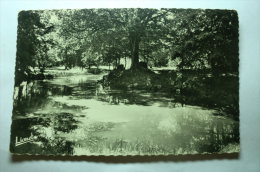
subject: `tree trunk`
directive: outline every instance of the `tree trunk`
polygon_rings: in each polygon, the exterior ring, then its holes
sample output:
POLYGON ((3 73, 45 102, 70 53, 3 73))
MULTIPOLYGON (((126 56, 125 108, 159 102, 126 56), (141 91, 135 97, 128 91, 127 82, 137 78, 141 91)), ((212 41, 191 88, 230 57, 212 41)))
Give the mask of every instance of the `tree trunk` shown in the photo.
POLYGON ((120 64, 120 57, 116 59, 116 66, 117 68, 120 64))
POLYGON ((125 68, 126 70, 127 60, 126 55, 124 58, 125 62, 125 68))
POLYGON ((138 68, 139 64, 139 45, 141 40, 139 39, 141 38, 136 37, 135 36, 131 42, 131 59, 132 65, 131 63, 131 68, 138 68))

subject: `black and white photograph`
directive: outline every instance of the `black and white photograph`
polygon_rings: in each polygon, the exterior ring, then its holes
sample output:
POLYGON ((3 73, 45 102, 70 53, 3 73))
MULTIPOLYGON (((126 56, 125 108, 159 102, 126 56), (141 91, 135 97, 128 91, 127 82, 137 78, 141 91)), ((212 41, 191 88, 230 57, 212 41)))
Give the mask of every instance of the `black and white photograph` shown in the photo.
POLYGON ((223 9, 133 8, 89 8, 87 9, 30 10, 20 11, 17 17, 18 21, 12 118, 10 145, 11 153, 19 155, 66 155, 75 156, 82 155, 86 156, 95 155, 115 156, 134 155, 178 155, 203 154, 240 153, 239 113, 239 28, 238 15, 235 10, 223 9))

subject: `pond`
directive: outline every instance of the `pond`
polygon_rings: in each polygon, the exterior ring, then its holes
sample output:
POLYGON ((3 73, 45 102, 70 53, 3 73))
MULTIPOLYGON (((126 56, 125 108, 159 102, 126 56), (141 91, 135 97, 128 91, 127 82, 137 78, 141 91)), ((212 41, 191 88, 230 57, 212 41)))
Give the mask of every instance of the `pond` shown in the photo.
POLYGON ((97 81, 103 77, 104 73, 98 75, 86 74, 58 77, 51 80, 47 80, 27 82, 23 82, 19 87, 15 87, 14 98, 13 118, 11 140, 11 151, 15 153, 42 154, 89 155, 146 155, 187 154, 221 152, 239 152, 239 122, 229 117, 218 115, 216 109, 205 108, 205 107, 186 104, 183 106, 166 93, 158 91, 154 92, 148 92, 145 90, 118 90, 105 87, 97 81))

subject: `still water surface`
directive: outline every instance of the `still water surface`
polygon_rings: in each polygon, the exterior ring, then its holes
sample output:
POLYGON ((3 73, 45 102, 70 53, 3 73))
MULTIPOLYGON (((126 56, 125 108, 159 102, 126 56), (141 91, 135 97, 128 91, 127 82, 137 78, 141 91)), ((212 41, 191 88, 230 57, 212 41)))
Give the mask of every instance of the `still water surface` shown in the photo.
POLYGON ((186 154, 220 152, 226 152, 231 149, 239 152, 238 139, 239 123, 229 118, 215 115, 216 111, 212 109, 207 109, 197 106, 184 105, 183 107, 170 96, 165 93, 159 92, 150 93, 144 90, 117 90, 104 87, 96 81, 101 79, 103 75, 78 75, 63 77, 58 77, 51 80, 24 82, 20 86, 15 88, 14 99, 13 119, 11 141, 11 151, 17 153, 42 154, 96 155, 102 154, 105 155, 111 154, 115 155, 172 154, 186 154), (15 141, 30 137, 34 140, 15 147, 15 141))

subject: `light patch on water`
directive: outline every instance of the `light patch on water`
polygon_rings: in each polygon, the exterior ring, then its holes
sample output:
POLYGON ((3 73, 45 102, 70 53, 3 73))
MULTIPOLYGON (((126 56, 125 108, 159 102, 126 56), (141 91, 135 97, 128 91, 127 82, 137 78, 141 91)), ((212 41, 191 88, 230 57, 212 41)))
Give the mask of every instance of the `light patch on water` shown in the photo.
MULTIPOLYGON (((132 141, 140 139, 152 140, 160 144, 167 143, 167 141, 158 139, 164 137, 161 139, 179 137, 181 135, 188 140, 170 140, 171 144, 183 142, 187 142, 192 139, 199 142, 204 140, 201 137, 204 137, 208 135, 210 131, 217 133, 220 128, 223 128, 223 123, 227 124, 224 128, 228 131, 232 129, 230 125, 234 122, 230 119, 220 118, 213 116, 214 110, 207 110, 194 106, 188 106, 172 108, 162 107, 158 104, 157 106, 125 105, 126 104, 112 105, 106 102, 102 102, 92 99, 83 99, 77 100, 72 99, 68 96, 62 97, 54 97, 53 100, 58 102, 67 104, 69 106, 84 106, 88 109, 83 109, 81 113, 86 114, 87 118, 81 118, 81 127, 71 133, 76 137, 82 138, 89 132, 85 129, 92 123, 99 122, 105 123, 110 122, 117 123, 112 130, 95 133, 106 138, 115 139, 120 138, 132 141)), ((77 138, 71 137, 75 139, 77 138)))
MULTIPOLYGON (((188 106, 172 108, 162 107, 158 104, 153 104, 153 106, 130 105, 126 105, 122 103, 117 105, 112 105, 106 102, 98 101, 94 99, 73 99, 67 95, 62 97, 52 97, 53 101, 65 104, 69 106, 81 106, 86 108, 82 110, 82 113, 86 114, 90 119, 94 121, 109 122, 124 122, 145 120, 149 118, 149 121, 153 119, 159 121, 160 123, 158 127, 162 129, 171 127, 177 124, 177 121, 183 120, 192 122, 205 121, 209 121, 213 119, 212 113, 214 113, 214 110, 205 110, 199 107, 193 106, 188 106)), ((171 130, 177 130, 172 128, 171 130)))
POLYGON ((167 134, 171 134, 172 132, 176 132, 178 128, 176 127, 178 126, 177 121, 173 121, 172 119, 163 119, 165 120, 161 120, 158 125, 158 129, 167 132, 167 134))
POLYGON ((105 122, 126 122, 140 119, 145 115, 153 116, 157 114, 164 115, 171 113, 170 109, 161 107, 157 106, 152 106, 130 105, 126 105, 122 103, 117 105, 112 105, 108 103, 99 101, 92 99, 82 99, 76 100, 72 99, 71 100, 69 96, 65 96, 61 97, 54 97, 53 99, 54 101, 66 104, 69 106, 84 106, 88 109, 83 110, 82 112, 87 114, 87 115, 91 120, 105 122))
POLYGON ((70 86, 70 85, 72 86, 80 84, 78 83, 83 83, 96 81, 102 79, 102 76, 104 75, 92 75, 88 74, 90 75, 78 75, 62 77, 55 78, 54 80, 49 80, 45 81, 55 85, 65 85, 70 86))

